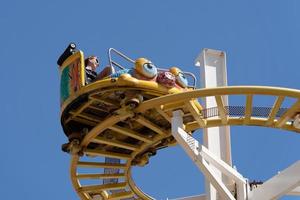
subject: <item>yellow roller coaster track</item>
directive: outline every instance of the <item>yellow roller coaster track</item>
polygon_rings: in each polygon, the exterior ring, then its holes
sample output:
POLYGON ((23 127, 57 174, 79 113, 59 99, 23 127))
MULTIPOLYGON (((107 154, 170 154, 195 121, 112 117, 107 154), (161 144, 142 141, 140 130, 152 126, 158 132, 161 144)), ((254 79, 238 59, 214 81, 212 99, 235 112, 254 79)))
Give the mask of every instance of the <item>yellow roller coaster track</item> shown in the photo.
MULTIPOLYGON (((94 198, 105 199, 152 199, 150 196, 142 192, 135 184, 131 176, 132 161, 139 155, 147 149, 152 147, 156 147, 158 143, 171 136, 170 129, 166 129, 159 126, 156 121, 147 118, 147 112, 154 109, 166 122, 171 123, 171 119, 172 111, 180 109, 184 110, 184 116, 193 120, 188 120, 185 124, 185 130, 188 132, 203 128, 228 125, 240 125, 261 126, 282 129, 295 132, 300 132, 300 130, 293 127, 292 122, 294 117, 300 110, 300 91, 292 89, 272 87, 252 86, 233 86, 229 87, 221 87, 217 88, 201 89, 163 96, 144 101, 136 109, 130 109, 126 107, 121 108, 108 117, 103 120, 98 121, 90 117, 83 113, 84 108, 92 106, 93 96, 93 92, 89 92, 89 100, 79 107, 68 120, 78 120, 84 123, 93 125, 93 127, 84 137, 80 145, 83 150, 84 156, 72 155, 70 170, 72 183, 80 198, 84 200, 89 200, 94 198), (209 96, 215 98, 217 105, 217 115, 213 117, 208 116, 193 103, 195 99, 209 96), (260 95, 273 97, 274 102, 269 102, 274 105, 268 109, 266 113, 261 114, 255 106, 253 100, 256 95, 260 95), (155 134, 151 136, 146 136, 131 129, 122 127, 117 124, 129 119, 147 128, 152 130, 155 134), (238 111, 234 112, 235 107, 224 106, 222 95, 235 95, 244 96, 245 100, 244 105, 238 107, 238 111), (101 137, 105 130, 110 130, 120 135, 120 138, 129 136, 140 142, 133 144, 117 138, 113 138, 101 137), (105 144, 106 148, 115 147, 124 149, 124 153, 116 152, 108 152, 102 149, 90 148, 90 143, 101 144, 105 144), (105 168, 110 168, 119 169, 117 173, 112 174, 98 173, 94 172, 105 168), (122 161, 119 163, 104 163, 104 157, 117 158, 122 161), (292 99, 294 102, 290 107, 283 110, 282 105, 285 99, 292 99), (113 178, 119 180, 114 183, 103 184, 99 181, 106 178, 113 178), (94 180, 97 184, 89 184, 94 180), (111 192, 118 189, 117 193, 111 192)), ((97 101, 104 101, 102 98, 97 101)))

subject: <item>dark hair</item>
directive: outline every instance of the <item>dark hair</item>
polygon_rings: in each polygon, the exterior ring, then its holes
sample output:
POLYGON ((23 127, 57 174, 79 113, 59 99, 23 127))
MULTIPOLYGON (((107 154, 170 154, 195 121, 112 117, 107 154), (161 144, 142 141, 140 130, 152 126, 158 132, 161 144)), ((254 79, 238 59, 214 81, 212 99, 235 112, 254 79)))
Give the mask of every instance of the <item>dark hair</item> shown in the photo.
POLYGON ((97 57, 97 56, 92 55, 92 56, 87 57, 84 61, 84 65, 87 66, 90 58, 96 58, 99 60, 97 57))

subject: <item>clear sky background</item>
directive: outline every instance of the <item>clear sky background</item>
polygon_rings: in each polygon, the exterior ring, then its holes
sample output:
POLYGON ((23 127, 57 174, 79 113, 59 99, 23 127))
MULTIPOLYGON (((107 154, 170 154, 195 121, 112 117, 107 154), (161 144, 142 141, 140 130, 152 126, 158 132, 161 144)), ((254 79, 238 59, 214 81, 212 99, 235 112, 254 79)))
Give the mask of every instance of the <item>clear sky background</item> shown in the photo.
MULTIPOLYGON (((60 125, 59 112, 59 72, 55 61, 69 42, 76 42, 78 46, 86 55, 93 54, 100 56, 103 65, 107 65, 107 49, 112 46, 133 58, 146 57, 152 60, 157 66, 166 67, 176 65, 199 76, 198 70, 194 65, 194 60, 203 48, 209 48, 223 50, 227 53, 228 85, 256 85, 279 86, 300 89, 299 79, 300 1, 296 0, 281 1, 261 0, 207 1, 193 0, 185 1, 163 0, 99 1, 57 0, 2 0, 0 6, 0 44, 1 72, 0 76, 1 92, 1 109, 0 122, 1 126, 0 199, 47 200, 74 200, 79 199, 71 185, 69 174, 70 156, 60 151, 61 144, 67 141, 60 125)), ((242 174, 252 180, 266 180, 299 159, 300 145, 300 135, 295 133, 258 127, 231 127, 233 163, 242 174)), ((156 156, 151 158, 149 165, 143 168, 134 168, 133 173, 138 186, 157 199, 165 199, 204 193, 203 177, 179 146, 174 148, 161 150, 156 156)), ((284 197, 285 200, 300 199, 300 197, 284 197)), ((257 105, 264 105, 264 100, 257 100, 257 105)))

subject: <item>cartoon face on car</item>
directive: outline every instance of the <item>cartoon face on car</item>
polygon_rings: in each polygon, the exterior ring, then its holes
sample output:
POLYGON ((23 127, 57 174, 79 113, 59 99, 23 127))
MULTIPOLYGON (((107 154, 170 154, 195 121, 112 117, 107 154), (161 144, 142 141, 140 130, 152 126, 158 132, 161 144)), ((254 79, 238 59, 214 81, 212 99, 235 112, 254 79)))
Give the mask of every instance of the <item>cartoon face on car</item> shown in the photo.
POLYGON ((157 69, 155 65, 152 62, 145 58, 138 58, 135 62, 135 70, 138 75, 142 77, 140 78, 152 79, 156 77, 157 73, 157 69))
POLYGON ((175 67, 172 67, 168 70, 175 76, 176 80, 176 84, 177 84, 181 87, 186 88, 188 85, 188 81, 184 74, 179 68, 175 67))

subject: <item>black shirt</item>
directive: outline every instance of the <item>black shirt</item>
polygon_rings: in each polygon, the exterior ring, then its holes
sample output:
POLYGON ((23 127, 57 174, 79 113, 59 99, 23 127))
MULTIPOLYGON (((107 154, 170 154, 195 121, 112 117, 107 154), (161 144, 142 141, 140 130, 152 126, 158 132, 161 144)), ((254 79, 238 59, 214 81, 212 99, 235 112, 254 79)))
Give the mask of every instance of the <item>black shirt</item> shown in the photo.
POLYGON ((95 80, 97 76, 97 72, 94 71, 89 69, 85 69, 86 75, 86 84, 88 84, 94 81, 95 80))

